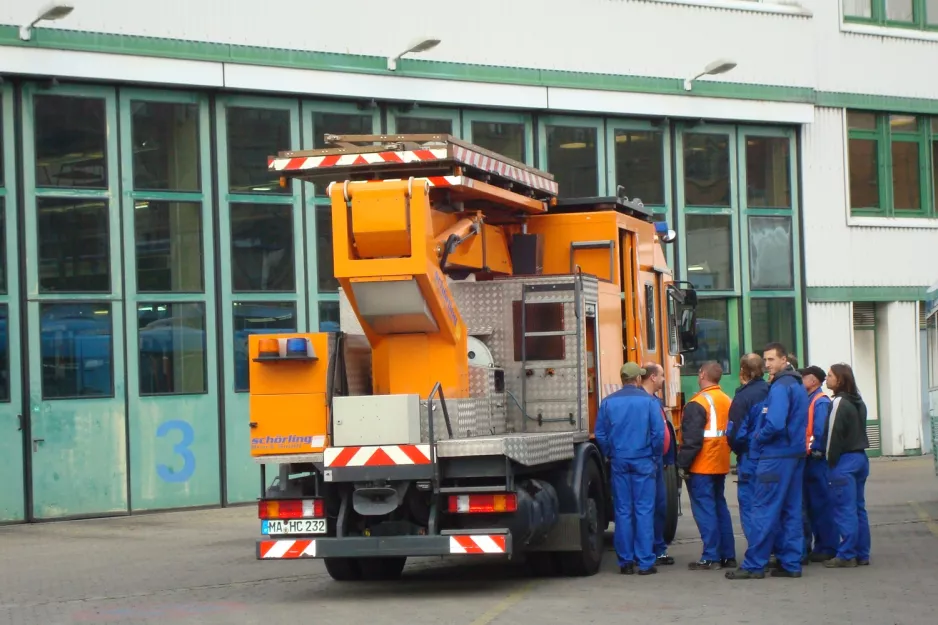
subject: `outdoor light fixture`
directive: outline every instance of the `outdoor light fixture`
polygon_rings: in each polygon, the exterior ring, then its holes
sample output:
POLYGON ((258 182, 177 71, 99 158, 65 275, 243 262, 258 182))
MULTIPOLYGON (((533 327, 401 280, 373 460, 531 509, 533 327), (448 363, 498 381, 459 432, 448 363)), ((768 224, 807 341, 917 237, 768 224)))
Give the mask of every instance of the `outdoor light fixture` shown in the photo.
POLYGON ((735 61, 727 59, 719 59, 706 66, 703 71, 692 78, 686 79, 684 81, 684 90, 689 92, 692 88, 692 82, 701 77, 707 75, 716 75, 725 73, 733 69, 738 65, 735 61))
POLYGON ((397 67, 397 61, 407 54, 412 53, 420 53, 431 49, 437 46, 442 41, 437 38, 426 38, 424 39, 418 40, 405 50, 396 56, 387 58, 387 69, 390 71, 395 71, 397 67))
POLYGON ((30 24, 21 26, 19 30, 19 36, 22 41, 29 41, 31 38, 31 29, 38 23, 42 21, 56 21, 64 18, 70 14, 74 8, 72 5, 64 2, 54 1, 44 7, 30 24))

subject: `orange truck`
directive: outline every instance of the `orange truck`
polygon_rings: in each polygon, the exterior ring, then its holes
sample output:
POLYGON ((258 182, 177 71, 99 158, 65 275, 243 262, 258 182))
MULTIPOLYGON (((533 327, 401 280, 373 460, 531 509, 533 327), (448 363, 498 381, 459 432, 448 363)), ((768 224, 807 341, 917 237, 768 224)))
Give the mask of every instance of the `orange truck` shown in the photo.
MULTIPOLYGON (((663 248, 676 235, 620 189, 617 196, 560 200, 554 176, 446 135, 326 135, 327 149, 279 153, 267 162, 285 187, 295 177, 326 189, 331 205, 335 276, 340 284, 341 332, 251 335, 249 340, 251 455, 262 471, 258 560, 318 558, 335 580, 388 579, 399 576, 409 556, 487 556, 523 561, 568 575, 592 575, 600 568, 604 533, 613 517, 608 466, 594 441, 593 428, 600 400, 620 388, 619 369, 625 361, 660 363, 667 377, 661 398, 676 428, 683 404, 679 375, 683 354, 696 348, 696 293, 689 285, 674 282, 663 248), (267 471, 275 466, 278 474, 268 487, 267 471)), ((679 486, 673 465, 666 469, 669 504, 666 539, 673 539, 679 514, 679 486)))

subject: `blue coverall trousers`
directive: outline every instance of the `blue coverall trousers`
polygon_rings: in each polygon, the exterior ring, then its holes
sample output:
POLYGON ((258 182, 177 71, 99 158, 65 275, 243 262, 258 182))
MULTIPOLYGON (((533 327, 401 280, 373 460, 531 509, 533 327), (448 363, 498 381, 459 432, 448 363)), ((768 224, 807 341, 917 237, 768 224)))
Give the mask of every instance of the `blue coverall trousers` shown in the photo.
POLYGON ((641 570, 647 570, 655 564, 656 558, 653 550, 654 534, 655 484, 657 467, 655 459, 649 457, 640 459, 612 460, 612 484, 614 497, 615 519, 614 543, 620 567, 630 563, 636 563, 641 570))
POLYGON ((703 542, 702 560, 711 561, 735 558, 735 542, 730 514, 724 493, 726 474, 713 475, 692 473, 689 482, 689 493, 693 515, 703 542))
POLYGON ((841 539, 836 556, 845 560, 856 558, 862 561, 870 559, 871 539, 869 522, 865 504, 865 487, 869 472, 869 461, 865 452, 850 452, 842 455, 835 466, 829 471, 829 484, 834 522, 841 539))
POLYGON ((665 480, 663 458, 659 458, 657 462, 656 495, 655 500, 654 523, 654 539, 653 550, 656 557, 663 555, 667 552, 668 546, 664 539, 664 529, 667 513, 667 494, 665 480))
POLYGON ((750 459, 747 454, 738 458, 737 469, 738 486, 737 490, 740 518, 743 532, 748 544, 751 539, 751 520, 755 470, 755 462, 750 459))
POLYGON ((782 567, 789 572, 800 572, 804 545, 803 524, 803 479, 805 459, 801 457, 783 458, 760 458, 756 464, 751 521, 751 535, 742 568, 752 572, 764 571, 773 548, 782 567))
POLYGON ((805 529, 806 552, 821 553, 832 556, 836 554, 839 538, 834 524, 829 493, 829 480, 827 459, 808 458, 805 465, 804 482, 804 496, 808 525, 805 529))

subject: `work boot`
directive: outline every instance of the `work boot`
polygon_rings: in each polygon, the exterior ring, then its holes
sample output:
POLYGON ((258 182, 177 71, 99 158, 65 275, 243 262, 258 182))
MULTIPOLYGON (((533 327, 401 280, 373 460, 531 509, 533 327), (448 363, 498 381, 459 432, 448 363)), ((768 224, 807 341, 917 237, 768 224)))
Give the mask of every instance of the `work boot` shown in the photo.
POLYGON ((778 562, 777 557, 773 554, 774 555, 770 555, 768 562, 768 566, 773 567, 774 567, 778 566, 778 562))
POLYGON ((796 578, 802 578, 802 572, 792 572, 780 567, 771 571, 771 577, 796 578))
POLYGON ((729 558, 727 559, 721 559, 721 568, 732 569, 738 568, 738 564, 736 558, 729 558))
POLYGON ((809 557, 810 561, 816 563, 821 562, 825 562, 832 559, 834 556, 830 554, 821 552, 812 552, 809 557))
POLYGON ((825 568, 854 568, 858 566, 857 560, 855 558, 853 559, 845 560, 839 557, 835 557, 823 563, 825 568))
POLYGON ((630 575, 634 574, 634 563, 628 563, 620 567, 620 574, 626 575, 630 575))
POLYGON ((701 560, 694 562, 689 563, 688 566, 689 570, 718 570, 722 568, 719 561, 703 560, 701 560))
POLYGON ((755 572, 740 568, 734 570, 725 572, 725 577, 730 580, 741 580, 760 579, 764 579, 765 573, 762 571, 755 572))
POLYGON ((656 561, 656 565, 675 565, 675 559, 669 555, 665 551, 665 553, 657 557, 656 561))
POLYGON ((657 574, 658 570, 656 566, 652 565, 649 569, 639 569, 638 574, 641 576, 657 574))

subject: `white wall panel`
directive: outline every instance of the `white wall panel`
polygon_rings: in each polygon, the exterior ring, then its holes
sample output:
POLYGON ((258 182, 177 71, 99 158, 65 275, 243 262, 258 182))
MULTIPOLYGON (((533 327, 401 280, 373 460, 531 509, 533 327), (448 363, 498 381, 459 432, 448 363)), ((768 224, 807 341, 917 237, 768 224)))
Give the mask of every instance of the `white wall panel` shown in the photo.
MULTIPOLYGON (((71 16, 48 27, 291 49, 388 56, 403 51, 414 38, 439 37, 444 41, 436 48, 420 55, 422 59, 547 69, 686 78, 717 57, 732 57, 741 63, 725 80, 750 83, 809 86, 815 82, 815 55, 810 18, 630 0, 477 0, 469 5, 452 5, 432 0, 401 0, 392 4, 379 0, 346 0, 342 2, 311 2, 307 0, 282 0, 264 9, 254 0, 164 0, 154 3, 119 0, 81 0, 71 16)), ((0 3, 0 23, 17 24, 30 21, 46 0, 21 0, 0 3)))
POLYGON ((805 364, 817 365, 826 370, 831 364, 839 362, 852 362, 854 358, 852 310, 851 303, 809 303, 807 307, 807 360, 805 364))
MULTIPOLYGON (((804 203, 803 214, 807 286, 924 286, 933 283, 935 270, 938 265, 938 229, 925 227, 862 227, 848 224, 848 179, 844 113, 842 109, 816 108, 814 123, 803 127, 803 157, 804 203)), ((868 223, 887 223, 894 220, 875 220, 868 223)))
POLYGON ((921 382, 916 370, 920 360, 919 347, 919 307, 917 302, 897 302, 877 305, 877 324, 876 339, 877 369, 879 377, 880 411, 883 453, 887 455, 904 455, 907 450, 921 450, 922 427, 921 382))

